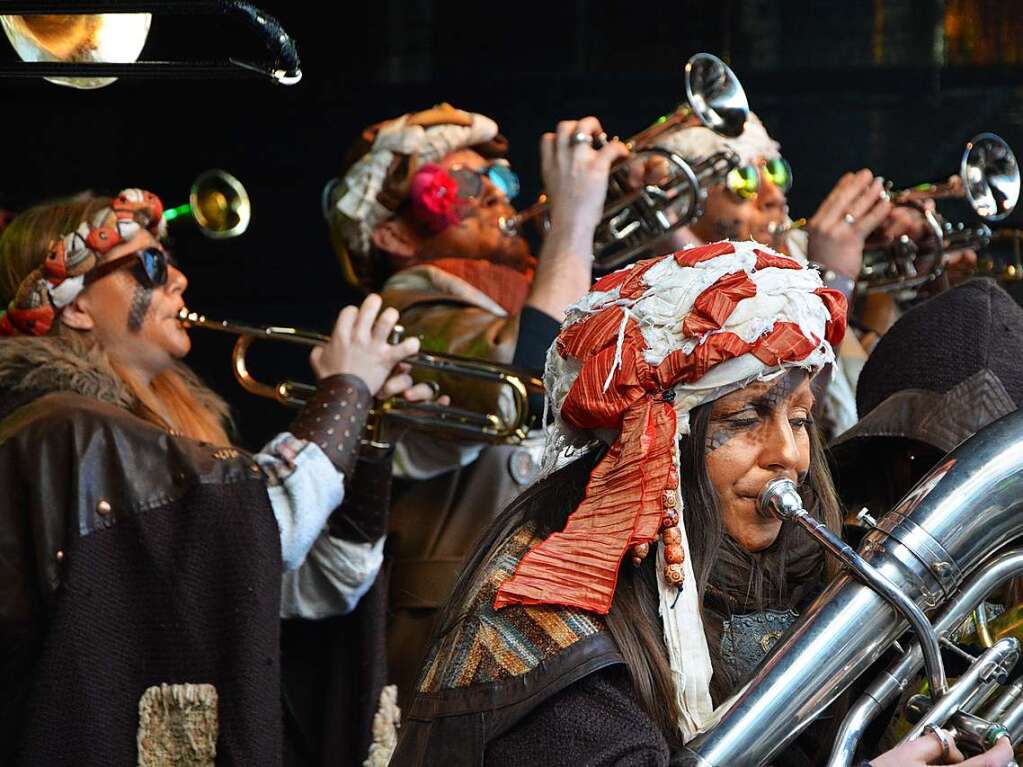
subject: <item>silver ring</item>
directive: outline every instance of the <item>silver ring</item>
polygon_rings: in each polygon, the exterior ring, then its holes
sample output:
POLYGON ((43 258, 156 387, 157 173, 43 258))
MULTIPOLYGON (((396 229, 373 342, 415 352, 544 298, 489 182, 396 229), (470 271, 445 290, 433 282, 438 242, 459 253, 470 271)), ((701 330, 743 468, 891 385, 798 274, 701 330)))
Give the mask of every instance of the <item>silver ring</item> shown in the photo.
POLYGON ((575 146, 581 144, 593 144, 593 137, 591 134, 580 132, 576 132, 570 137, 569 144, 571 146, 575 146))
POLYGON ((855 224, 857 218, 848 212, 844 215, 843 219, 845 223, 851 226, 855 224))
POLYGON ((951 754, 951 737, 943 729, 932 724, 929 724, 924 727, 924 732, 934 734, 938 739, 942 749, 942 763, 947 764, 951 754))

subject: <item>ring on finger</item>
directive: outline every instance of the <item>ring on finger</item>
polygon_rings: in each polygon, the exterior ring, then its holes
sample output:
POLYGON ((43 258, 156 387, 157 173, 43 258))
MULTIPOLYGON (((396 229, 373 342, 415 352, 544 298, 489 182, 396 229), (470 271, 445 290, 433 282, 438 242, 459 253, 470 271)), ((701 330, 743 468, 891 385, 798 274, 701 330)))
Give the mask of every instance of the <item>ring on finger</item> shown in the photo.
POLYGON ((855 224, 857 218, 853 214, 846 212, 843 218, 844 222, 851 226, 855 224))
POLYGON ((943 729, 932 724, 927 724, 924 729, 924 732, 933 734, 938 739, 942 749, 942 763, 947 764, 951 754, 952 739, 950 735, 943 729))
POLYGON ((435 399, 439 396, 440 392, 440 384, 435 381, 424 381, 425 385, 428 386, 431 391, 431 399, 435 399))
POLYGON ((571 146, 575 146, 581 144, 588 144, 592 145, 594 140, 592 135, 584 132, 576 132, 570 137, 569 144, 571 146))

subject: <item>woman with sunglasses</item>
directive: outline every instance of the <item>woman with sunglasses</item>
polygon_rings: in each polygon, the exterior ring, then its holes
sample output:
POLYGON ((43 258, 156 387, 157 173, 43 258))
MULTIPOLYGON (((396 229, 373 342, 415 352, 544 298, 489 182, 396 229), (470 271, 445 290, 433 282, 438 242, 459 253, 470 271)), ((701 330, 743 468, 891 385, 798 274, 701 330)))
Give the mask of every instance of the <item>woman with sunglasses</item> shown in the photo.
POLYGON ((254 456, 232 447, 227 429, 227 406, 181 363, 191 343, 178 318, 188 281, 164 251, 162 205, 153 194, 133 188, 111 198, 83 197, 49 203, 21 213, 0 239, 0 363, 0 714, 3 763, 54 765, 196 763, 277 764, 281 750, 278 620, 282 612, 318 616, 349 610, 375 577, 385 516, 378 503, 349 504, 365 479, 390 469, 360 461, 358 481, 352 482, 371 399, 409 391, 412 379, 394 366, 419 347, 415 338, 392 347, 387 341, 398 315, 374 296, 341 312, 329 342, 310 355, 318 389, 291 427, 254 456))

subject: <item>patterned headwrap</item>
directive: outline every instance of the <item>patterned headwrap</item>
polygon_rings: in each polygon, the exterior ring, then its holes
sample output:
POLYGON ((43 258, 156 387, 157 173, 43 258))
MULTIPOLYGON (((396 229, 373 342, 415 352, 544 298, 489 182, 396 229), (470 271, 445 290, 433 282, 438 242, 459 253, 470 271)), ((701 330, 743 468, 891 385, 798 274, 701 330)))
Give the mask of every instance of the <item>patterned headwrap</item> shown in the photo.
POLYGON ((673 152, 689 163, 696 163, 707 159, 717 152, 730 151, 738 155, 742 164, 753 164, 758 158, 771 159, 780 157, 780 144, 769 136, 761 121, 754 113, 750 112, 747 118, 743 132, 737 137, 723 136, 703 126, 690 127, 665 133, 655 141, 659 147, 673 152))
POLYGON ((493 157, 503 155, 508 143, 499 135, 497 123, 484 115, 462 111, 445 103, 428 110, 409 114, 372 126, 365 131, 362 141, 367 150, 340 178, 329 182, 323 193, 323 211, 331 230, 332 238, 350 280, 358 280, 366 289, 380 289, 377 285, 368 284, 367 275, 372 232, 380 224, 393 216, 400 204, 409 194, 409 185, 416 171, 460 149, 490 145, 485 152, 493 157))
POLYGON ((726 241, 640 262, 600 279, 585 297, 569 309, 560 334, 549 351, 545 376, 548 399, 557 416, 548 436, 546 470, 553 468, 557 458, 600 437, 612 446, 592 472, 583 501, 570 516, 563 531, 554 533, 524 556, 512 578, 503 583, 495 597, 495 608, 511 604, 559 604, 606 614, 610 608, 621 563, 627 552, 641 558, 660 533, 658 580, 665 639, 679 697, 683 733, 690 738, 710 723, 713 712, 709 692, 711 670, 681 509, 678 439, 689 431, 689 413, 694 407, 795 366, 814 372, 834 360, 833 348, 844 335, 846 305, 841 293, 825 288, 817 272, 756 243, 726 241))
POLYGON ((88 220, 81 222, 76 229, 51 243, 45 261, 23 280, 6 310, 0 313, 0 336, 29 335, 43 336, 49 332, 58 313, 78 296, 84 288, 86 274, 98 264, 101 256, 122 242, 129 240, 144 227, 159 239, 166 233, 162 202, 155 194, 141 189, 126 189, 88 220))

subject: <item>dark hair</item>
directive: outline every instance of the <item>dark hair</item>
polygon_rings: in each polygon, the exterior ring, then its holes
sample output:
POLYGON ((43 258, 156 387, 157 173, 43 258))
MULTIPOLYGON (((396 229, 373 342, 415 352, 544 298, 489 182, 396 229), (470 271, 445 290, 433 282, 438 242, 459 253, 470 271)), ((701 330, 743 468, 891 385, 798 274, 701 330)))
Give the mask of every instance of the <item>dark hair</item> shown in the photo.
MULTIPOLYGON (((649 555, 639 568, 624 559, 611 608, 605 622, 626 664, 640 705, 672 747, 681 746, 675 690, 662 637, 654 557, 649 555)), ((482 535, 440 615, 433 635, 434 644, 466 618, 469 596, 478 572, 494 549, 527 522, 535 523, 537 536, 545 537, 564 528, 567 518, 581 502, 591 472, 606 452, 606 448, 596 449, 529 488, 504 511, 482 535)), ((701 603, 725 535, 718 499, 706 469, 705 444, 712 403, 705 403, 690 412, 690 433, 679 442, 685 524, 701 603)), ((805 508, 835 530, 840 530, 839 508, 824 455, 822 441, 811 425, 810 468, 802 490, 805 508)), ((711 691, 716 701, 730 694, 731 676, 722 668, 716 641, 709 643, 715 674, 711 691)), ((782 536, 800 533, 784 525, 782 536)), ((757 593, 752 597, 761 603, 768 595, 757 593)))

